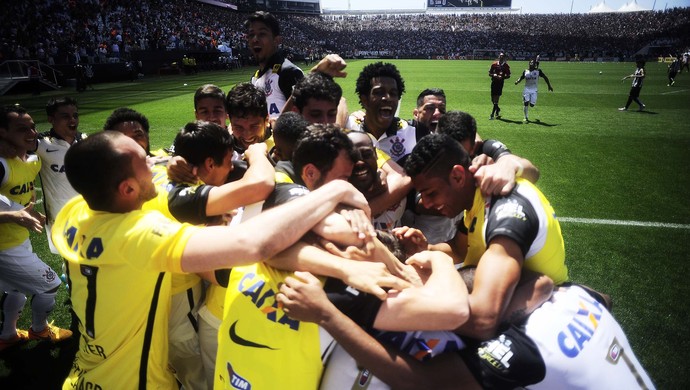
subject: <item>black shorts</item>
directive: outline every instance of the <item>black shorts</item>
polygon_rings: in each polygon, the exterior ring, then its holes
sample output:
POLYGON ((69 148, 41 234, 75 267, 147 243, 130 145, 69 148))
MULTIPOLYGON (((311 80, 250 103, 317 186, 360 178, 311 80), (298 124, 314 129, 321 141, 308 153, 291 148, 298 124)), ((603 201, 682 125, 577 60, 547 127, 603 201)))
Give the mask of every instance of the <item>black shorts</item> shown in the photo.
POLYGON ((641 87, 632 87, 629 94, 630 97, 635 98, 639 97, 641 89, 641 87))
POLYGON ((494 96, 501 96, 504 85, 504 80, 499 80, 501 81, 492 81, 491 86, 491 95, 494 96))

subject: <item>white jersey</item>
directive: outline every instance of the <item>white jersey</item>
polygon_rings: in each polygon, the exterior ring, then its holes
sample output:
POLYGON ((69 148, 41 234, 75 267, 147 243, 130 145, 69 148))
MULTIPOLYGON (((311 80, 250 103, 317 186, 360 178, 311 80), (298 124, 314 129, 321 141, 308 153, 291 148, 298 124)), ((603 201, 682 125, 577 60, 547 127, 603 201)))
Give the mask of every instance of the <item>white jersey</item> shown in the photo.
MULTIPOLYGON (((38 139, 38 146, 35 153, 42 159, 43 163, 40 172, 47 223, 52 224, 57 214, 67 201, 78 194, 69 183, 65 173, 64 162, 65 155, 71 144, 56 135, 52 132, 42 134, 38 139)), ((86 137, 79 133, 76 140, 86 137)))
MULTIPOLYGON (((396 162, 410 153, 416 144, 416 128, 403 119, 395 118, 392 126, 376 140, 374 140, 374 146, 384 152, 396 162)), ((364 127, 364 121, 351 115, 346 123, 345 128, 350 130, 367 131, 364 127)))
MULTIPOLYGON (((41 158, 43 164, 39 173, 41 181, 46 219, 46 231, 48 244, 51 252, 56 254, 58 253, 52 242, 51 232, 51 228, 57 214, 69 200, 78 194, 71 186, 65 174, 64 161, 65 155, 71 144, 57 136, 52 129, 49 132, 43 133, 39 136, 37 149, 35 153, 41 158)), ((86 137, 84 134, 77 133, 75 142, 86 137)))
POLYGON ((526 91, 538 91, 538 80, 540 76, 540 70, 536 69, 531 71, 528 69, 524 71, 525 84, 524 89, 526 91))
POLYGON ((303 77, 301 69, 288 60, 276 54, 272 59, 271 63, 262 75, 258 70, 252 78, 251 83, 256 87, 264 91, 266 95, 268 114, 271 119, 276 119, 280 114, 292 92, 292 89, 297 81, 303 77))
POLYGON ((546 375, 543 381, 527 387, 531 389, 554 389, 558 388, 581 389, 633 389, 638 388, 653 389, 654 385, 634 354, 622 329, 610 313, 598 302, 580 287, 572 286, 558 289, 549 300, 531 314, 526 324, 526 334, 535 342, 546 365, 546 375))
MULTIPOLYGON (((324 390, 353 389, 384 390, 390 389, 390 387, 372 374, 369 370, 360 366, 339 344, 331 354, 322 377, 320 389, 324 390)), ((464 348, 464 344, 460 338, 452 332, 435 331, 415 332, 383 332, 376 338, 385 341, 388 345, 393 345, 421 361, 425 361, 442 353, 456 351, 464 348)))

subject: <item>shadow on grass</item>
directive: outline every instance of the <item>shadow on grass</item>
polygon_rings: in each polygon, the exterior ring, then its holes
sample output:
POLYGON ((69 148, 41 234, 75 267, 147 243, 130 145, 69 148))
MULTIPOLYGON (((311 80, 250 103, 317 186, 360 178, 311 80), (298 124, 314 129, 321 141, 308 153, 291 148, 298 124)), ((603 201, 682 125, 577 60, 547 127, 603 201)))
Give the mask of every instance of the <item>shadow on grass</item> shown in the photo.
POLYGON ((43 341, 34 341, 11 347, 0 352, 0 389, 26 390, 33 389, 42 389, 49 390, 62 388, 62 384, 69 373, 79 344, 79 332, 72 326, 73 335, 71 338, 54 343, 43 341))
POLYGON ((533 121, 525 122, 521 120, 519 121, 507 119, 503 118, 497 118, 496 120, 506 123, 512 124, 521 125, 533 124, 543 126, 550 127, 559 126, 556 124, 552 124, 545 122, 543 122, 538 119, 537 119, 533 121))

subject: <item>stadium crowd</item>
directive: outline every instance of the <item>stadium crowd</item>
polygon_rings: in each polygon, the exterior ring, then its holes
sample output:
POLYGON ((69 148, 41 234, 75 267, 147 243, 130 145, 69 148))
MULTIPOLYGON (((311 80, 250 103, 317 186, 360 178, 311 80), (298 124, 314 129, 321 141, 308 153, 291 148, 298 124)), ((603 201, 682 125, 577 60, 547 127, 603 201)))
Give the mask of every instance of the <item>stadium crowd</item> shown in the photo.
MULTIPOLYGON (((474 49, 497 49, 507 51, 510 57, 518 56, 527 57, 540 54, 544 57, 586 58, 599 56, 630 58, 640 49, 661 39, 678 50, 685 49, 690 43, 690 10, 685 8, 653 12, 586 14, 519 15, 515 14, 421 14, 306 16, 284 14, 281 18, 284 35, 291 43, 290 50, 296 58, 304 58, 313 53, 335 52, 349 58, 363 55, 408 58, 427 58, 439 56, 472 56, 474 49)), ((134 3, 122 0, 74 0, 67 2, 41 0, 33 2, 12 2, 8 5, 0 29, 3 39, 0 51, 3 59, 39 59, 47 63, 104 62, 128 58, 131 51, 177 49, 193 51, 213 50, 221 43, 239 53, 247 54, 241 26, 246 14, 190 0, 177 1, 145 0, 134 3)))

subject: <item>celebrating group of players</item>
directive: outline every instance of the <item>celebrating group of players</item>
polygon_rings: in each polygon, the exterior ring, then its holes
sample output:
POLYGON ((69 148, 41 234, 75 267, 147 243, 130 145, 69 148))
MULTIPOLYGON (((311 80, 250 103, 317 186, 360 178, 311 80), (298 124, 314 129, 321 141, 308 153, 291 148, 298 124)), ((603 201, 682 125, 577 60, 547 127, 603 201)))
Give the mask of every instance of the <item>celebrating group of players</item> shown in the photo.
MULTIPOLYGON (((246 21, 247 44, 261 67, 249 83, 240 83, 225 94, 216 85, 202 85, 193 97, 196 120, 181 128, 168 151, 150 151, 148 118, 128 108, 115 109, 100 132, 84 137, 78 130, 78 107, 69 97, 48 103, 51 132, 38 135, 30 115, 19 106, 4 107, 0 115, 1 225, 18 238, 0 247, 3 322, 0 340, 3 351, 29 339, 45 323, 53 342, 71 336, 70 332, 47 324, 48 309, 32 302, 33 320, 29 334, 15 328, 23 301, 9 306, 7 297, 54 295, 60 279, 32 253, 27 228, 40 231, 43 217, 31 209, 33 183, 39 171, 44 187, 49 237, 65 261, 72 308, 78 320, 79 348, 63 388, 153 388, 218 389, 455 388, 654 387, 611 313, 609 296, 569 281, 564 244, 555 211, 536 186, 539 170, 498 141, 479 138, 475 118, 461 111, 446 111, 446 96, 440 88, 420 92, 411 122, 394 116, 406 84, 394 64, 378 62, 366 66, 355 81, 362 111, 349 114, 335 77, 344 77, 345 62, 335 54, 327 56, 306 75, 279 52, 280 26, 273 15, 258 11, 246 21)), ((536 79, 545 76, 535 61, 516 83, 526 78, 525 118, 536 101, 536 79)), ((510 76, 501 57, 488 72, 496 84, 510 76)), ((492 118, 501 114, 496 97, 492 118)), ((492 83, 492 98, 501 93, 492 83)))

